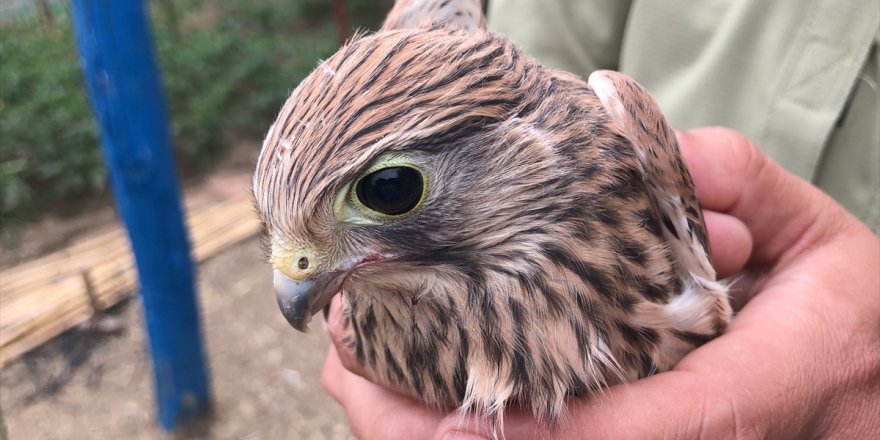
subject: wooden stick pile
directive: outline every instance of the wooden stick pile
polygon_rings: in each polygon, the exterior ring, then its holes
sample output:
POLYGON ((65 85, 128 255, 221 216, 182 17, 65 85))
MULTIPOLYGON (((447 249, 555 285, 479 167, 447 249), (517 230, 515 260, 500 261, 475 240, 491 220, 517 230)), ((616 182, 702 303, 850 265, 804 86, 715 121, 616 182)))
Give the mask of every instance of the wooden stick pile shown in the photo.
MULTIPOLYGON (((101 234, 85 239, 67 248, 15 267, 0 272, 0 367, 21 355, 115 304, 135 290, 137 283, 135 266, 128 239, 123 229, 119 227, 101 234)), ((207 207, 191 209, 187 219, 194 257, 198 261, 202 261, 228 246, 256 234, 260 227, 249 200, 240 198, 207 207)))

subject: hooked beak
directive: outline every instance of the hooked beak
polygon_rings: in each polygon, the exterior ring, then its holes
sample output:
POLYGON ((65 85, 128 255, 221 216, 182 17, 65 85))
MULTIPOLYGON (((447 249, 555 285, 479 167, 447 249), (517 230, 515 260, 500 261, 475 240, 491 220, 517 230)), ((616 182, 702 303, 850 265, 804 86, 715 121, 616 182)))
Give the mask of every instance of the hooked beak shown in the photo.
POLYGON ((314 278, 297 281, 289 278, 279 271, 275 269, 273 278, 277 301, 283 315, 291 326, 300 331, 305 332, 312 316, 329 304, 332 298, 340 290, 349 271, 334 271, 321 274, 314 278))

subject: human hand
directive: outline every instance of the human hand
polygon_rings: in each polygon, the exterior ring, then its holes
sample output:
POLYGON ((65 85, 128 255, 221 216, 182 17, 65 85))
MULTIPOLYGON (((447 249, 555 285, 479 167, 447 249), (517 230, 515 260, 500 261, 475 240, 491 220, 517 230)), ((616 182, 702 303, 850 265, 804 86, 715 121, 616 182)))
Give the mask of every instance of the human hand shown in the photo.
MULTIPOLYGON (((597 396, 569 401, 569 418, 560 426, 548 427, 514 408, 507 412, 504 425, 506 439, 546 438, 575 439, 588 435, 599 438, 880 438, 880 338, 880 239, 826 195, 805 182, 785 172, 741 136, 729 130, 711 128, 682 133, 679 139, 706 215, 714 262, 721 277, 740 272, 733 299, 736 307, 742 307, 725 334, 688 354, 673 370, 624 385, 613 386, 597 396)), ((322 374, 325 387, 346 409, 354 432, 362 439, 433 438, 491 438, 491 428, 476 420, 432 410, 348 371, 360 371, 354 357, 335 338, 322 374)), ((330 319, 331 336, 338 335, 338 304, 330 319)))

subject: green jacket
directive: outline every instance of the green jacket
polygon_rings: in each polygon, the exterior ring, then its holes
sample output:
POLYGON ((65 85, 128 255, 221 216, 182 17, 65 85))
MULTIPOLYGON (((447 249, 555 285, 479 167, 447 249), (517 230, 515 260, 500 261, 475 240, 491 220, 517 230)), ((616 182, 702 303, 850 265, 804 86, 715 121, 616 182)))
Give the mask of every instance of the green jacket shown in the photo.
POLYGON ((586 76, 596 69, 615 69, 632 76, 653 94, 673 126, 678 129, 717 125, 733 128, 745 134, 785 168, 822 188, 877 232, 880 228, 880 117, 878 111, 878 43, 880 39, 880 7, 875 0, 566 0, 490 0, 489 5, 489 28, 506 35, 546 65, 586 76))

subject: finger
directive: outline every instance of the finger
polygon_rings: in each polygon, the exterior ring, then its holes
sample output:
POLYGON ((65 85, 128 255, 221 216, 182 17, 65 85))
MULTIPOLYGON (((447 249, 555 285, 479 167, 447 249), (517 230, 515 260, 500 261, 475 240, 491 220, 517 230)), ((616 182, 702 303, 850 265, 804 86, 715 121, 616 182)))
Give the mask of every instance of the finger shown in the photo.
POLYGON ((701 203, 707 209, 729 214, 741 220, 749 230, 756 246, 753 252, 753 262, 762 265, 773 264, 815 242, 820 237, 826 235, 826 229, 835 226, 828 221, 834 215, 821 215, 825 210, 841 209, 820 191, 802 180, 784 171, 743 136, 731 130, 720 128, 703 128, 682 133, 678 136, 682 151, 691 171, 701 203))
POLYGON ((326 318, 326 326, 338 361, 345 369, 379 386, 406 393, 406 389, 391 381, 379 371, 375 371, 366 367, 363 358, 363 353, 359 358, 356 347, 353 330, 350 324, 350 319, 347 315, 347 307, 344 303, 345 299, 340 295, 336 295, 331 301, 326 318))
POLYGON ((328 313, 326 317, 326 325, 332 343, 335 348, 338 358, 343 366, 350 371, 358 375, 370 379, 371 377, 368 371, 358 359, 355 346, 355 341, 350 326, 350 321, 346 314, 342 295, 337 293, 331 301, 328 313))
MULTIPOLYGON (((540 438, 551 438, 561 440, 583 439, 587 433, 589 438, 657 438, 659 433, 670 433, 672 438, 730 438, 733 425, 715 423, 701 432, 702 423, 700 417, 715 419, 728 417, 730 407, 712 402, 713 398, 722 398, 709 393, 698 376, 690 373, 673 371, 641 380, 632 384, 612 387, 603 394, 595 395, 589 398, 569 401, 568 416, 556 426, 536 421, 530 413, 514 409, 506 412, 503 424, 503 438, 510 440, 520 440, 540 438)), ((450 439, 462 440, 472 438, 492 439, 494 426, 471 416, 459 417, 451 416, 442 421, 433 439, 450 439)))
MULTIPOLYGON (((743 437, 768 438, 780 438, 780 434, 794 426, 806 426, 809 431, 809 424, 794 413, 804 404, 797 393, 762 400, 749 369, 732 371, 718 358, 709 372, 703 363, 702 371, 676 370, 666 372, 628 384, 614 386, 587 398, 569 400, 567 415, 557 426, 536 420, 531 413, 513 409, 505 413, 502 437, 508 440, 521 440, 543 438, 570 440, 589 438, 739 438, 743 437), (775 420, 765 420, 771 409, 775 420), (750 426, 753 431, 742 431, 750 426), (786 402, 775 401, 791 399, 786 402)), ((485 439, 493 439, 493 428, 468 415, 462 420, 447 418, 439 426, 434 439, 449 439, 443 436, 460 433, 476 435, 485 439), (469 427, 462 431, 461 426, 469 427)), ((779 386, 775 381, 785 382, 785 376, 768 374, 766 381, 758 381, 757 386, 762 389, 771 386, 779 386)), ((759 374, 772 367, 762 365, 759 374)))
POLYGON ((331 344, 328 352, 321 375, 322 386, 327 390, 329 394, 337 400, 340 404, 344 405, 344 400, 348 397, 341 392, 344 388, 344 383, 347 378, 342 374, 346 370, 340 361, 337 352, 331 344))
POLYGON ((706 210, 704 214, 708 232, 712 261, 719 278, 726 278, 740 271, 744 266, 752 251, 752 240, 747 227, 740 221, 734 217, 728 215, 706 210))
POLYGON ((447 415, 439 424, 433 438, 435 440, 491 440, 504 438, 495 423, 489 420, 479 418, 469 415, 462 414, 458 412, 454 412, 447 415))
POLYGON ((322 383, 327 390, 346 410, 352 430, 358 438, 364 440, 381 439, 429 438, 445 414, 425 407, 416 401, 375 384, 347 370, 340 361, 333 346, 329 349, 322 376, 322 383))

